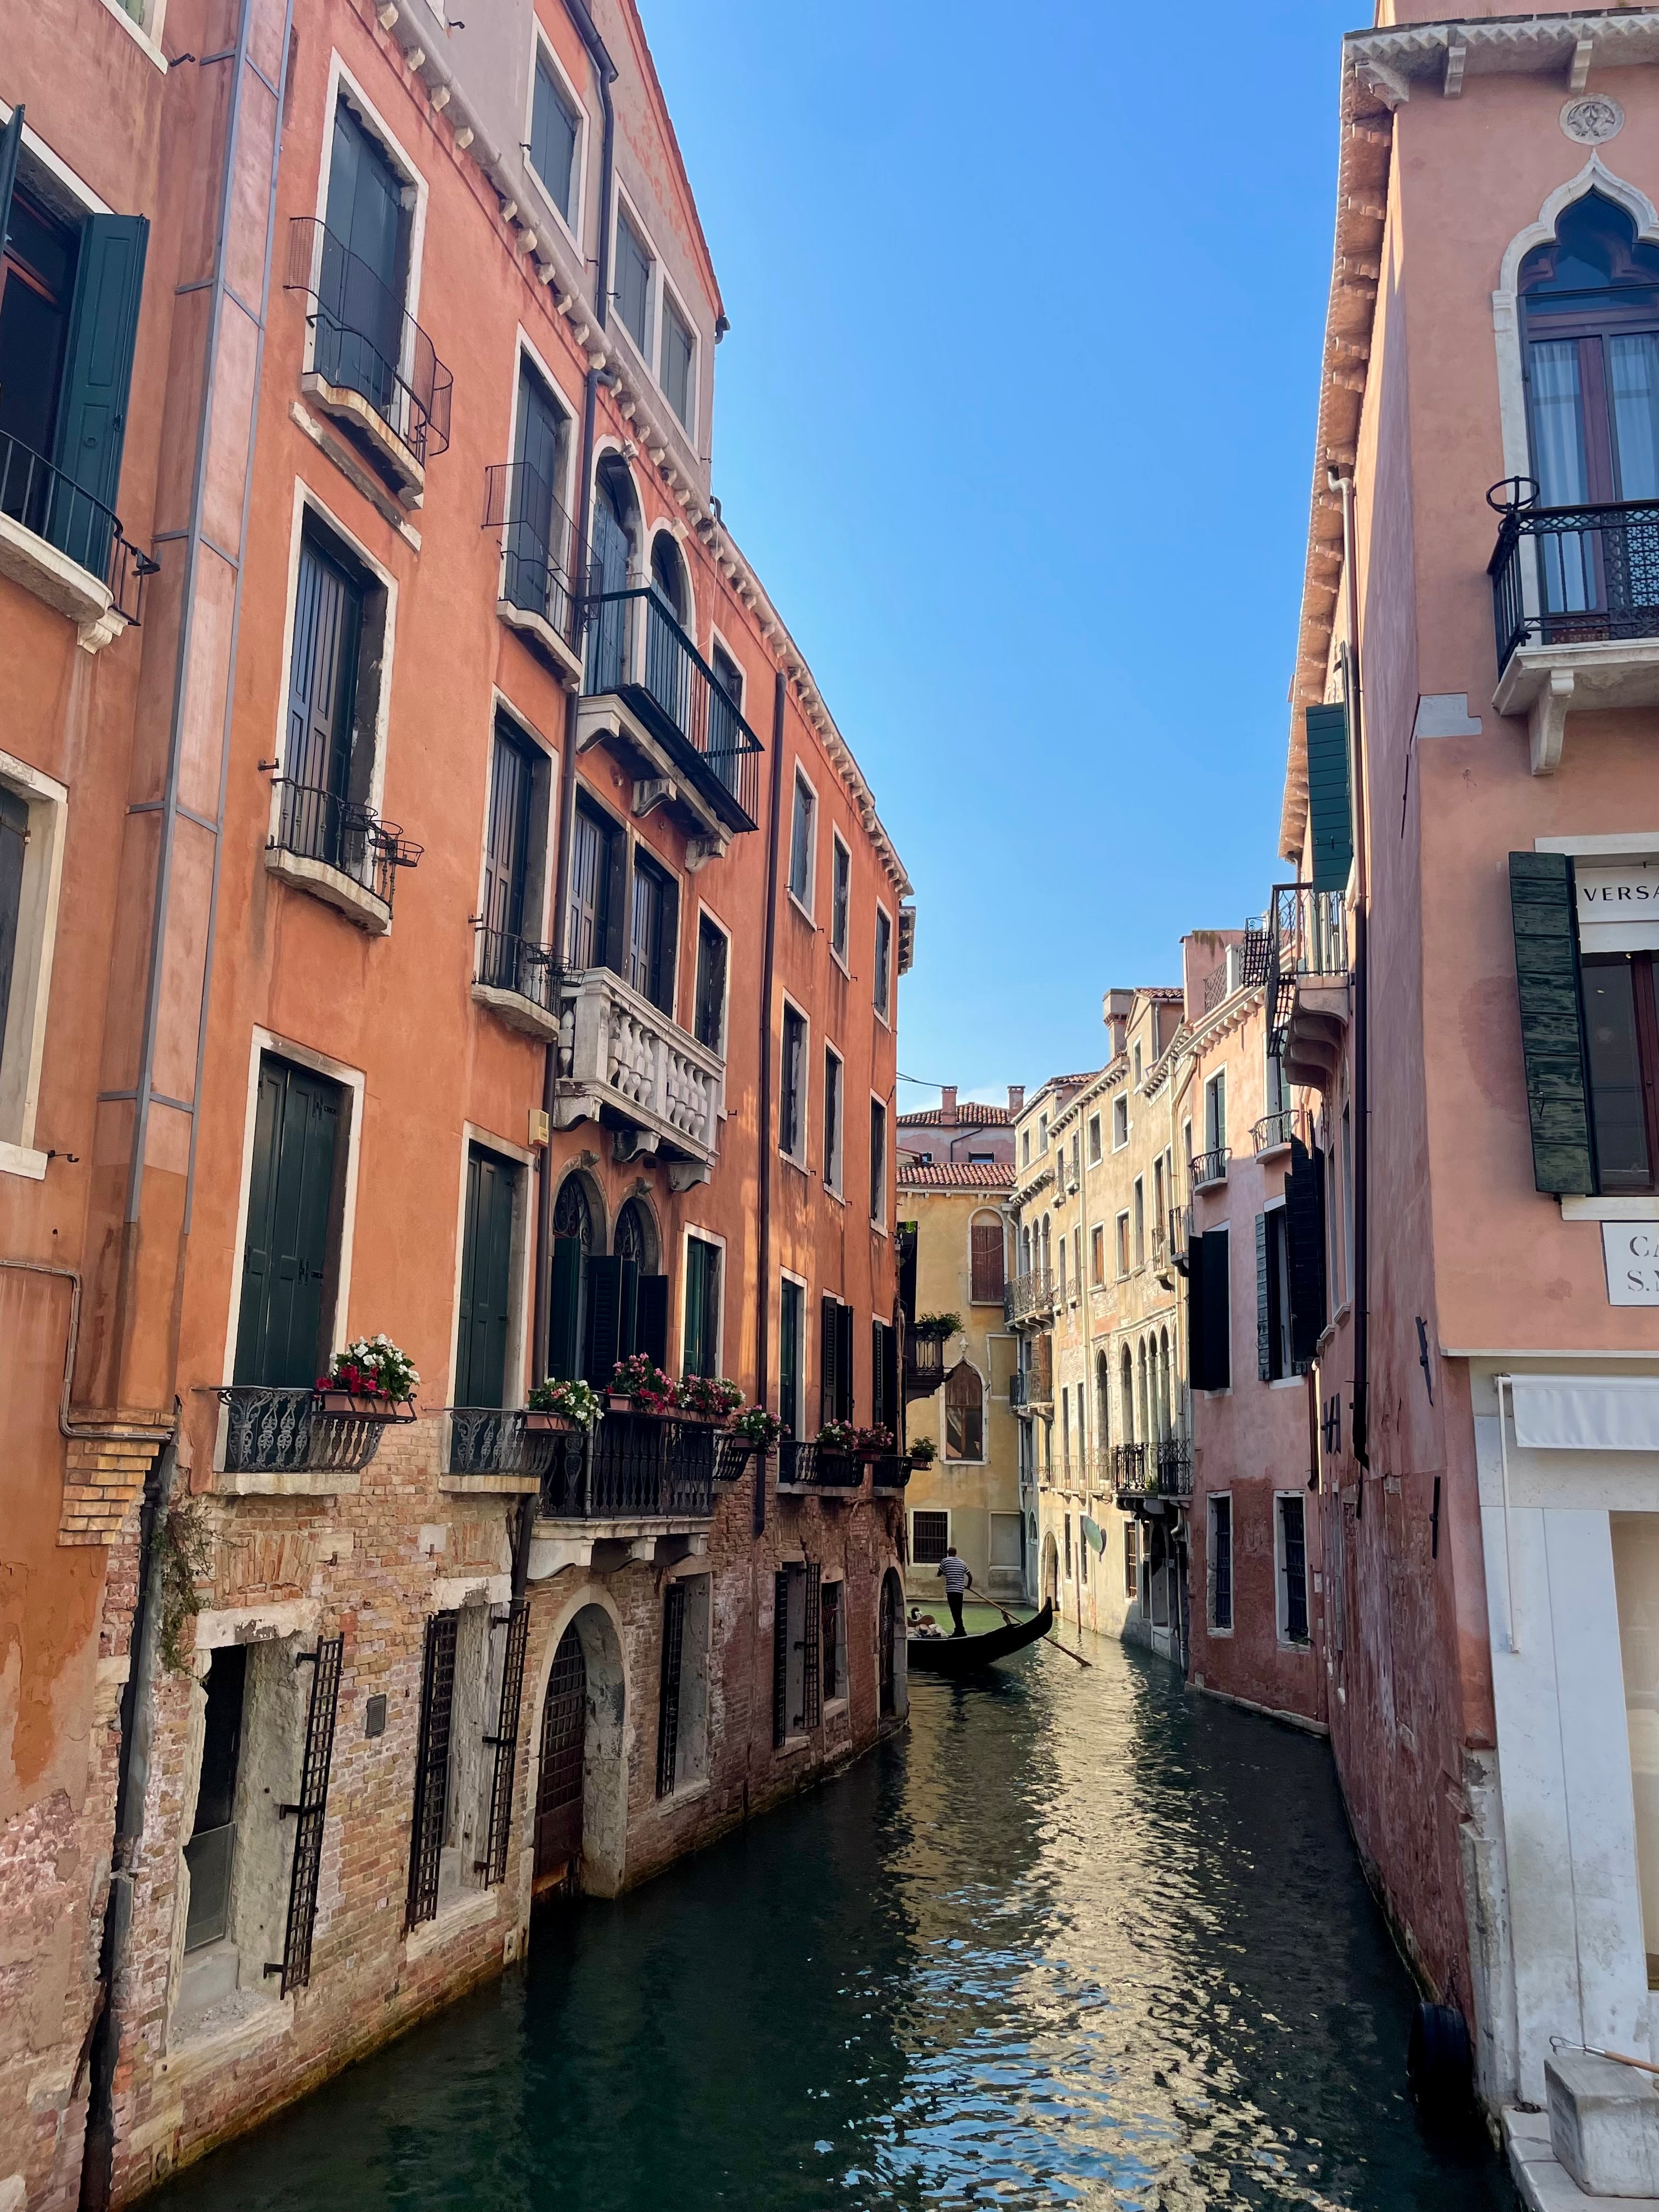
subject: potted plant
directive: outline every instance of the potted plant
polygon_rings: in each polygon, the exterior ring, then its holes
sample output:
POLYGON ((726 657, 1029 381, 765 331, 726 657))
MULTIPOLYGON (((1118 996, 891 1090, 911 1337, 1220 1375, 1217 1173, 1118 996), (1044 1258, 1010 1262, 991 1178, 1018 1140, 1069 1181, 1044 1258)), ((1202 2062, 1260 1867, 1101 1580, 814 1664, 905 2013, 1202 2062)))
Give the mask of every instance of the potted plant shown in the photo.
POLYGON ((854 1430, 854 1455, 861 1460, 872 1460, 892 1454, 895 1440, 892 1431, 883 1424, 854 1430))
POLYGON ((961 1314, 952 1311, 921 1315, 911 1324, 910 1334, 915 1337, 937 1340, 941 1342, 963 1329, 961 1314))
POLYGON ((548 1378, 531 1390, 524 1425, 527 1431, 570 1433, 592 1430, 604 1415, 599 1395, 585 1380, 548 1378))
POLYGON ((637 1353, 615 1364, 609 1389, 610 1406, 612 1412, 641 1413, 659 1418, 671 1416, 677 1411, 677 1385, 645 1353, 637 1353))
POLYGON ((778 1443, 782 1433, 782 1424, 779 1417, 758 1404, 744 1407, 732 1423, 732 1435, 763 1451, 769 1451, 778 1443))
POLYGON ((932 1438, 924 1437, 913 1441, 908 1447, 908 1456, 914 1465, 921 1467, 931 1466, 937 1455, 937 1445, 932 1438))
POLYGON ((383 1333, 369 1339, 360 1338, 336 1354, 315 1386, 319 1402, 319 1410, 324 1413, 385 1421, 414 1419, 413 1393, 421 1378, 407 1356, 383 1333))
POLYGON ((821 1453, 834 1456, 851 1457, 854 1455, 859 1432, 849 1421, 832 1420, 822 1425, 816 1440, 821 1453))
POLYGON ((743 1394, 739 1386, 726 1378, 691 1375, 682 1377, 676 1394, 678 1410, 688 1419, 714 1424, 725 1424, 743 1403, 743 1394))

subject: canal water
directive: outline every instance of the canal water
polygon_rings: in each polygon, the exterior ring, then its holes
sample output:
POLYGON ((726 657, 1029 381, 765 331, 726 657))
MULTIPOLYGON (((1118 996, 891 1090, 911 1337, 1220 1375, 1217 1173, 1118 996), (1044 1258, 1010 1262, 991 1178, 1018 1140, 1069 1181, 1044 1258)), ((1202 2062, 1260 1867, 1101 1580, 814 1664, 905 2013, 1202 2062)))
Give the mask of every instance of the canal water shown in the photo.
POLYGON ((1006 1664, 987 1688, 914 1681, 911 1729, 851 1772, 617 1902, 586 1901, 538 1925, 527 1961, 258 2132, 188 2172, 153 2203, 167 2212, 675 2212, 1073 2206, 1151 2212, 1222 2206, 1310 2207, 1313 2212, 1511 2212, 1516 2200, 1482 2138, 1450 2143, 1425 2136, 1405 2088, 1402 2064, 1413 1994, 1359 1875, 1324 1747, 1295 1732, 1189 1693, 1160 1662, 1091 1640, 1090 1670, 1042 1646, 1006 1664))

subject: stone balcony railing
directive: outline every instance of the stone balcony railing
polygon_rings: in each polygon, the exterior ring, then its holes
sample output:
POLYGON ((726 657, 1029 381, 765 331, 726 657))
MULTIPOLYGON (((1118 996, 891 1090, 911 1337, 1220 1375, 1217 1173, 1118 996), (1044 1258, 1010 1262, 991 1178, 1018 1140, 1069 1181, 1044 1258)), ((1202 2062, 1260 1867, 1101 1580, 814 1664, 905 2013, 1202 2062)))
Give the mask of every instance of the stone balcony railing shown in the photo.
POLYGON ((670 1185, 679 1190, 708 1180, 717 1152, 726 1067, 722 1057, 702 1045, 611 970, 592 969, 566 978, 562 988, 556 1127, 568 1128, 584 1120, 601 1120, 617 1132, 619 1157, 657 1154, 670 1162, 670 1185))

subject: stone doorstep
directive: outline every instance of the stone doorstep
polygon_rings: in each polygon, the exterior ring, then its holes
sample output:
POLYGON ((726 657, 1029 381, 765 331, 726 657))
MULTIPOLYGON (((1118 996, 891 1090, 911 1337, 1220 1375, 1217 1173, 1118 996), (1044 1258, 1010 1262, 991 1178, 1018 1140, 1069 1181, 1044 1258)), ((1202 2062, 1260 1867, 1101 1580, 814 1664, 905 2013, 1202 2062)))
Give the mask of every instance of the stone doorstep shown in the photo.
POLYGON ((1659 2212, 1659 2198, 1593 2197, 1586 2194, 1556 2159, 1551 2142, 1548 2113, 1528 2112, 1506 2106, 1502 2113, 1503 2136, 1512 2179, 1528 2212, 1584 2212, 1584 2207, 1620 2207, 1620 2212, 1659 2212))

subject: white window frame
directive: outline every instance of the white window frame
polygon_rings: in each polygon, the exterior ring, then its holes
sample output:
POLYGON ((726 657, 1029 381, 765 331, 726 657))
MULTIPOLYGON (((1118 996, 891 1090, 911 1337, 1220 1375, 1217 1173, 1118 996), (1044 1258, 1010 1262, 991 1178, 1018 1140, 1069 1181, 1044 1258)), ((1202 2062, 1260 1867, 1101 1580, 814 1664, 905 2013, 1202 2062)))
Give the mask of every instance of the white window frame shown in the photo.
POLYGON ((0 1037, 0 1172, 40 1182, 46 1178, 47 1154, 35 1148, 34 1140, 60 902, 69 798, 69 787, 8 752, 0 751, 0 783, 26 804, 27 826, 5 1035, 0 1037))
POLYGON ((724 1374, 724 1327, 727 1293, 727 1244, 724 1235, 697 1222, 684 1224, 681 1233, 679 1279, 677 1303, 678 1322, 674 1340, 678 1347, 678 1371, 684 1375, 685 1351, 684 1340, 686 1291, 689 1276, 689 1246, 693 1240, 717 1248, 720 1254, 720 1285, 714 1333, 716 1349, 716 1375, 724 1374))
POLYGON ((823 1592, 832 1587, 839 1589, 839 1630, 836 1649, 837 1665, 836 1682, 843 1686, 827 1682, 822 1686, 824 1717, 847 1712, 850 1701, 850 1678, 848 1638, 848 1588, 844 1571, 825 1570, 821 1579, 821 1604, 823 1592))
MULTIPOLYGON (((872 975, 872 1006, 876 1018, 890 1030, 893 1026, 896 971, 896 936, 893 915, 884 902, 878 899, 875 902, 876 916, 886 918, 888 927, 887 972, 884 979, 872 975), (878 979, 884 981, 886 1003, 884 1010, 875 996, 878 979)), ((878 936, 878 922, 872 930, 872 965, 878 936)))
POLYGON ((1131 1212, 1126 1208, 1117 1212, 1114 1218, 1115 1280, 1126 1280, 1130 1272, 1131 1236, 1131 1212))
POLYGON ((916 1566, 933 1569, 937 1579, 937 1570, 941 1561, 919 1561, 915 1550, 915 1519, 917 1513, 942 1514, 946 1522, 945 1541, 947 1554, 953 1542, 952 1512, 949 1506, 931 1504, 926 1506, 915 1505, 909 1508, 909 1521, 910 1559, 916 1566))
POLYGON ((1235 1632, 1237 1610, 1237 1525, 1232 1492, 1229 1490, 1209 1492, 1206 1500, 1206 1626, 1207 1635, 1213 1638, 1231 1638, 1235 1632), (1216 1503, 1224 1498, 1229 1508, 1229 1573, 1231 1622, 1225 1626, 1218 1626, 1215 1618, 1216 1503))
MULTIPOLYGON (((319 224, 325 224, 333 142, 333 122, 339 98, 343 96, 360 122, 378 139, 390 163, 403 178, 404 190, 413 191, 403 312, 410 322, 417 321, 428 187, 418 165, 397 137, 337 50, 331 48, 319 155, 315 214, 319 224)), ((307 329, 302 365, 305 374, 313 368, 315 329, 307 329)), ((408 365, 399 361, 400 372, 408 365)))
POLYGON ((548 944, 556 869, 551 865, 557 853, 557 806, 560 754, 498 686, 492 685, 490 709, 486 726, 484 807, 479 831, 477 890, 474 905, 481 914, 483 909, 495 758, 494 744, 498 720, 504 717, 543 759, 548 780, 547 845, 538 857, 541 872, 541 896, 535 918, 534 942, 548 944))
MULTIPOLYGON (((547 359, 522 324, 517 326, 509 413, 507 459, 517 452, 518 406, 523 366, 526 361, 552 395, 565 417, 566 430, 559 483, 554 487, 554 495, 567 515, 574 515, 576 497, 575 481, 578 461, 580 408, 567 393, 547 359)), ((504 558, 508 526, 503 523, 501 534, 504 558)), ((574 562, 574 547, 570 548, 570 559, 574 562)))
POLYGON ((1203 1086, 1204 1152, 1207 1154, 1227 1147, 1226 1127, 1226 1094, 1225 1069, 1219 1069, 1205 1079, 1203 1086))
MULTIPOLYGON (((727 1055, 732 950, 732 931, 701 896, 696 902, 697 932, 694 933, 690 981, 690 1011, 692 1021, 688 1026, 695 1036, 696 986, 696 946, 700 937, 702 920, 706 919, 725 939, 726 948, 721 1001, 719 1045, 714 1048, 723 1060, 727 1055)), ((721 1117, 725 1117, 727 1109, 722 1090, 721 1117)))
POLYGON ((609 304, 616 309, 607 324, 621 332, 653 384, 657 381, 655 368, 662 275, 662 258, 631 195, 618 181, 611 212, 611 241, 610 268, 614 288, 617 270, 620 226, 623 215, 646 249, 648 263, 646 318, 647 327, 643 344, 638 343, 622 313, 619 295, 609 304))
POLYGON ((340 1237, 337 1265, 337 1295, 330 1340, 331 1352, 342 1350, 347 1340, 345 1317, 349 1310, 366 1081, 365 1073, 271 1030, 256 1025, 251 1035, 239 1193, 226 1322, 222 1382, 228 1386, 234 1377, 251 1184, 252 1158, 257 1129, 259 1066, 265 1053, 291 1061, 337 1083, 346 1091, 350 1106, 343 1135, 346 1145, 340 1237))
MULTIPOLYGON (((279 775, 285 775, 294 629, 296 609, 298 576, 306 515, 312 514, 349 550, 386 594, 380 672, 368 804, 379 814, 382 802, 395 659, 398 588, 397 579, 307 483, 297 478, 294 484, 287 589, 272 748, 279 775)), ((280 821, 282 786, 273 778, 270 797, 268 837, 274 842, 280 821)))
POLYGON ((816 869, 819 819, 819 799, 817 788, 799 757, 795 757, 789 817, 789 841, 786 882, 787 895, 791 902, 809 923, 815 924, 816 869), (805 789, 810 800, 806 880, 804 894, 797 892, 793 881, 796 807, 801 790, 805 789))
POLYGON ((800 1093, 799 1150, 793 1152, 783 1147, 780 1126, 779 1157, 805 1174, 810 1174, 811 1119, 810 1110, 811 1087, 812 1025, 806 1010, 787 990, 782 993, 778 1035, 778 1048, 780 1054, 779 1097, 781 1109, 784 1090, 782 1060, 785 1023, 783 1009, 795 1013, 805 1026, 802 1062, 803 1078, 800 1093))
POLYGON ((889 1217, 888 1187, 896 1172, 893 1117, 888 1101, 872 1089, 869 1095, 872 1106, 879 1108, 883 1116, 884 1134, 882 1183, 879 1194, 873 1189, 870 1193, 870 1226, 875 1233, 884 1236, 888 1233, 889 1217))
MULTIPOLYGON (((840 1072, 836 1091, 837 1114, 834 1138, 833 1155, 830 1155, 827 1143, 825 1168, 823 1178, 825 1193, 844 1205, 844 1173, 845 1109, 847 1074, 846 1056, 827 1036, 824 1040, 824 1073, 827 1079, 827 1061, 833 1056, 840 1072), (829 1170, 832 1158, 834 1169, 833 1178, 829 1170)), ((829 1136, 827 1096, 823 1115, 826 1140, 829 1136)))
POLYGON ((459 1361, 459 1329, 465 1244, 468 1158, 474 1146, 512 1162, 522 1170, 514 1192, 510 1258, 507 1349, 503 1395, 506 1404, 521 1403, 528 1386, 529 1352, 526 1320, 530 1309, 531 1207, 537 1154, 479 1125, 465 1121, 461 1132, 446 1404, 454 1404, 459 1361))
POLYGON ((673 542, 678 556, 687 597, 686 634, 696 647, 698 636, 698 615, 693 563, 685 556, 685 530, 664 517, 645 527, 643 540, 643 577, 648 581, 653 574, 653 552, 658 538, 665 535, 673 542))
POLYGON ((1120 1091, 1112 1100, 1112 1124, 1111 1149, 1115 1153, 1127 1146, 1130 1128, 1127 1093, 1120 1091))
POLYGON ((586 213, 587 149, 591 121, 586 106, 543 27, 536 21, 533 27, 532 62, 522 124, 522 143, 526 149, 524 167, 540 198, 557 222, 568 243, 580 253, 586 213), (545 58, 569 99, 579 119, 574 157, 574 218, 567 218, 534 165, 527 149, 532 143, 537 63, 545 58))
MULTIPOLYGON (((738 712, 746 717, 746 704, 750 679, 749 672, 739 652, 717 623, 711 623, 711 647, 716 645, 737 669, 740 684, 740 696, 736 704, 738 712)), ((712 649, 708 657, 712 666, 714 656, 712 649)), ((689 574, 691 564, 686 563, 689 574)))
POLYGON ((781 1342, 781 1285, 787 1282, 799 1291, 801 1303, 801 1331, 800 1354, 797 1374, 798 1402, 794 1407, 786 1409, 782 1405, 780 1387, 778 1413, 786 1427, 799 1441, 802 1437, 805 1405, 808 1401, 809 1383, 807 1367, 811 1333, 808 1322, 811 1304, 809 1284, 805 1277, 785 1267, 779 1269, 780 1292, 779 1328, 781 1342))
POLYGON ((1099 1164, 1103 1156, 1103 1128, 1101 1115, 1097 1111, 1090 1115, 1088 1125, 1087 1164, 1091 1167, 1099 1164))
POLYGON ((670 416, 685 437, 696 446, 701 396, 700 383, 702 359, 701 335, 696 320, 678 290, 659 261, 655 337, 656 380, 670 416), (688 372, 689 420, 679 416, 668 392, 663 372, 662 351, 665 338, 666 317, 664 306, 671 305, 691 337, 691 352, 688 372))
POLYGON ((830 947, 832 957, 850 980, 850 953, 852 905, 852 858, 850 847, 832 823, 832 865, 830 896, 830 947), (845 857, 847 864, 848 888, 845 941, 838 947, 835 941, 835 864, 837 853, 845 857))
POLYGON ((1282 1648, 1298 1651, 1311 1649, 1313 1642, 1312 1569, 1309 1541, 1310 1531, 1305 1492, 1297 1489, 1282 1489, 1273 1491, 1273 1542, 1276 1640, 1282 1648), (1301 1503, 1304 1522, 1304 1607, 1308 1622, 1307 1637, 1294 1639, 1288 1634, 1288 1606, 1282 1505, 1286 1499, 1301 1503))

